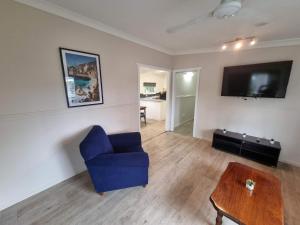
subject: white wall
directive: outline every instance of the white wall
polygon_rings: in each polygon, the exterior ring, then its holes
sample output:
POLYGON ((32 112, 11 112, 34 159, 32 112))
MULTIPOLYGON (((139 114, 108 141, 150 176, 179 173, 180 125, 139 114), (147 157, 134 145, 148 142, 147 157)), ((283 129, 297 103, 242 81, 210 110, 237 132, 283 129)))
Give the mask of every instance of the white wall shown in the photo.
POLYGON ((196 130, 196 135, 211 140, 214 129, 219 128, 226 128, 233 131, 244 132, 261 137, 271 138, 272 137, 280 141, 282 145, 282 150, 280 160, 292 163, 296 165, 300 165, 300 150, 299 152, 300 140, 299 136, 300 130, 300 46, 267 48, 234 52, 212 53, 175 56, 173 59, 174 67, 178 69, 183 68, 202 67, 200 74, 200 86, 198 94, 198 115, 199 121, 196 130), (232 97, 221 97, 221 91, 223 68, 225 66, 267 62, 281 60, 294 60, 294 63, 291 75, 286 97, 285 99, 250 99, 246 102, 240 98, 232 97))
POLYGON ((146 94, 145 93, 144 88, 143 83, 144 85, 144 82, 156 83, 156 87, 154 88, 155 92, 156 93, 164 91, 168 90, 167 89, 167 73, 169 72, 155 72, 155 70, 153 70, 153 72, 140 73, 140 93, 146 94))
POLYGON ((174 126, 176 127, 181 125, 193 119, 194 118, 195 102, 196 91, 197 81, 197 76, 195 72, 189 71, 194 74, 193 75, 192 77, 188 78, 186 74, 186 72, 176 72, 174 77, 175 87, 175 97, 174 126))
POLYGON ((0 210, 5 208, 68 178, 85 169, 84 165, 79 153, 78 145, 93 124, 100 124, 110 133, 125 131, 136 131, 139 127, 139 121, 137 116, 138 104, 137 88, 138 84, 138 74, 137 63, 153 65, 169 68, 171 67, 171 57, 167 55, 110 35, 8 0, 2 0, 0 4, 0 24, 1 30, 0 47, 1 51, 0 60, 1 76, 0 89, 0 132, 1 136, 0 149, 0 210), (58 47, 63 47, 100 54, 101 59, 104 94, 104 105, 91 106, 76 108, 67 108, 58 47))

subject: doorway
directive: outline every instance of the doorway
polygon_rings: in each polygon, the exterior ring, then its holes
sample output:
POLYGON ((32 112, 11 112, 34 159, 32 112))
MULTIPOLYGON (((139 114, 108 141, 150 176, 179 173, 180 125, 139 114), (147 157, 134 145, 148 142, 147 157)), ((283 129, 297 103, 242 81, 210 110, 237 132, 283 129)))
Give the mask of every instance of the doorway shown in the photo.
POLYGON ((139 119, 140 129, 142 136, 143 141, 148 140, 166 131, 170 131, 170 110, 171 106, 170 101, 170 86, 171 71, 167 69, 153 66, 138 64, 139 80, 139 119))
POLYGON ((173 75, 172 112, 171 130, 176 133, 187 136, 195 137, 199 136, 196 133, 198 121, 197 120, 197 110, 198 96, 199 78, 200 68, 189 68, 191 69, 174 70, 173 75))

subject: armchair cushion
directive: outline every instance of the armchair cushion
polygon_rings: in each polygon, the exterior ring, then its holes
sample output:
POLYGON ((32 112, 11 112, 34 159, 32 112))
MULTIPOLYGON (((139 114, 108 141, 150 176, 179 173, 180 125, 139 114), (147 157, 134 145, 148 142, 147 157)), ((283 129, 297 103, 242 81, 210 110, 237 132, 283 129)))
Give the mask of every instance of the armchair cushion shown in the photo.
POLYGON ((91 160, 100 154, 109 153, 113 153, 113 146, 112 146, 108 137, 102 127, 98 126, 94 126, 85 138, 80 144, 80 150, 81 154, 85 161, 91 160))
POLYGON ((143 150, 142 146, 132 146, 128 147, 114 147, 114 152, 117 153, 123 153, 138 152, 144 152, 144 150, 143 150))
POLYGON ((148 154, 144 152, 133 152, 129 153, 122 153, 118 154, 114 153, 115 154, 106 154, 100 155, 91 160, 87 161, 86 163, 87 167, 91 168, 92 167, 148 167, 149 165, 149 161, 148 154))

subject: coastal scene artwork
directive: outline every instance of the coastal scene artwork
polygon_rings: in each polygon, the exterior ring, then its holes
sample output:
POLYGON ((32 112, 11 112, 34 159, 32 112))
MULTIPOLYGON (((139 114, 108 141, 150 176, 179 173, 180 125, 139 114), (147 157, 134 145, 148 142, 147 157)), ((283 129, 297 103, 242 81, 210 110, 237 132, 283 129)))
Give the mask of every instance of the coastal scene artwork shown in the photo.
POLYGON ((61 59, 63 71, 68 107, 73 107, 99 104, 103 104, 103 96, 101 76, 100 60, 100 56, 96 54, 78 51, 62 48, 60 48, 61 59))

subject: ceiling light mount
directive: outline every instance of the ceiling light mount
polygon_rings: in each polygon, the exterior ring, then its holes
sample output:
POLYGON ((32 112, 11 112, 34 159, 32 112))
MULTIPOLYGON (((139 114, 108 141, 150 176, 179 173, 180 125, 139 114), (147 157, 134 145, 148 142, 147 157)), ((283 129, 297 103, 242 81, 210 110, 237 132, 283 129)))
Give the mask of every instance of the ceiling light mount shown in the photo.
POLYGON ((224 51, 230 48, 234 50, 239 50, 245 46, 251 46, 255 45, 257 41, 256 37, 252 36, 251 37, 239 38, 237 38, 233 40, 226 42, 223 43, 222 48, 221 46, 222 51, 224 51))
POLYGON ((219 19, 227 19, 234 16, 241 10, 242 6, 242 1, 240 0, 222 0, 221 3, 212 13, 213 16, 219 19))

